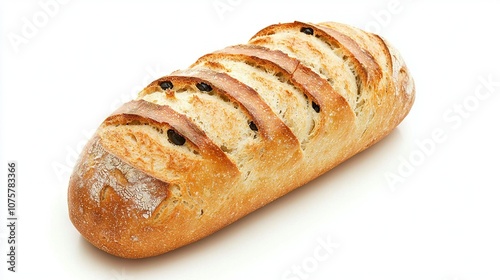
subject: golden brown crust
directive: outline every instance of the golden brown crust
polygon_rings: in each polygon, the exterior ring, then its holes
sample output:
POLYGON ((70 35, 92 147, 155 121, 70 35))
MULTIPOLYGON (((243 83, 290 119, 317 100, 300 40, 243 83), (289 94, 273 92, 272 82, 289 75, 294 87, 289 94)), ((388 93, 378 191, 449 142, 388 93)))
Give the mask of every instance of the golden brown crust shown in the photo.
POLYGON ((128 258, 138 258, 157 255, 199 239, 199 234, 210 234, 227 223, 220 219, 205 219, 204 215, 210 215, 204 208, 205 202, 181 193, 188 191, 177 185, 166 183, 148 175, 124 162, 104 149, 98 136, 94 136, 90 141, 76 166, 76 171, 71 177, 69 186, 68 199, 71 220, 75 226, 87 240, 102 250, 115 255, 128 258), (193 228, 192 221, 200 221, 193 228))
POLYGON ((314 36, 324 41, 333 47, 340 48, 345 56, 355 65, 356 72, 361 78, 362 83, 367 87, 372 83, 378 79, 380 79, 381 73, 380 67, 374 60, 370 53, 363 51, 356 42, 349 37, 333 29, 319 25, 309 24, 297 21, 296 22, 285 24, 280 24, 272 25, 258 32, 252 39, 262 36, 288 30, 299 30, 303 28, 310 28, 314 31, 314 36))
POLYGON ((338 23, 313 24, 295 22, 273 25, 258 32, 248 44, 229 47, 203 56, 187 70, 180 70, 154 81, 140 93, 138 99, 125 104, 105 120, 82 153, 69 182, 68 202, 71 221, 87 240, 105 252, 127 258, 141 258, 161 254, 195 241, 212 233, 313 179, 378 141, 393 130, 409 112, 414 100, 415 90, 411 76, 399 53, 381 37, 338 23))

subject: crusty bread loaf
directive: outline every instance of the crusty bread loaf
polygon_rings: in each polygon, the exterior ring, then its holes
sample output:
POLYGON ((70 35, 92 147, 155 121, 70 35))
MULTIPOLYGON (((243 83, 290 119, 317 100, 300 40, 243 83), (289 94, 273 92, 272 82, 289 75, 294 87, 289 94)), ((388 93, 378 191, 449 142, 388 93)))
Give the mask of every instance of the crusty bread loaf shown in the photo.
POLYGON ((87 240, 104 251, 126 258, 140 258, 158 255, 203 238, 313 179, 383 138, 400 123, 409 111, 414 99, 413 81, 400 55, 381 37, 338 23, 313 24, 295 22, 269 26, 256 34, 247 44, 229 47, 202 57, 186 70, 178 71, 154 81, 139 94, 138 98, 125 104, 105 120, 84 149, 71 177, 68 196, 70 220, 87 240))

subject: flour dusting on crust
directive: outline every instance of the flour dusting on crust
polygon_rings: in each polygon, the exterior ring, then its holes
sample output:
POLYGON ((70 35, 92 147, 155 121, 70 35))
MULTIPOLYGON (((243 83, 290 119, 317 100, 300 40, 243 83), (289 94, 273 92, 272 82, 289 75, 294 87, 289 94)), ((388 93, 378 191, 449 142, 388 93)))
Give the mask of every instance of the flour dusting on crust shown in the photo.
POLYGON ((145 218, 149 218, 158 205, 167 197, 167 188, 168 184, 152 177, 132 167, 108 152, 100 145, 97 139, 89 150, 87 160, 82 161, 82 168, 79 170, 94 170, 97 172, 91 172, 92 176, 88 180, 90 196, 98 205, 101 203, 101 193, 105 187, 111 187, 124 201, 131 201, 134 208, 143 211, 142 216, 145 218))

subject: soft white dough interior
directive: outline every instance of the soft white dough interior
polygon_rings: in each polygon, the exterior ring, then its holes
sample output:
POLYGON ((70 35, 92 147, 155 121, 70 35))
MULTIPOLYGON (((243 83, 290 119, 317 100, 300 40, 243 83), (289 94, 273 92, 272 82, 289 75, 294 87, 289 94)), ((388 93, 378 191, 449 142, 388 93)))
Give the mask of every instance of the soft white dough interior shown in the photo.
POLYGON ((319 38, 299 32, 286 30, 270 35, 255 38, 250 43, 266 47, 275 50, 279 50, 294 58, 298 59, 303 64, 307 66, 323 78, 327 80, 338 93, 346 99, 352 108, 355 108, 358 89, 356 77, 353 73, 353 66, 345 60, 340 48, 333 48, 319 38))
MULTIPOLYGON (((291 84, 286 81, 280 81, 281 78, 274 73, 265 71, 262 69, 244 62, 227 59, 221 59, 216 61, 226 69, 230 69, 227 74, 254 89, 270 107, 275 114, 287 125, 298 139, 300 143, 306 142, 315 124, 315 113, 307 97, 291 84)), ((194 68, 203 67, 211 67, 205 63, 194 66, 194 68)))
POLYGON ((185 115, 198 125, 207 135, 211 139, 224 151, 230 153, 233 151, 244 148, 243 146, 253 139, 255 132, 249 128, 249 120, 246 114, 239 109, 237 104, 224 100, 215 94, 210 94, 197 91, 190 88, 184 90, 175 92, 175 98, 168 98, 165 92, 160 91, 149 94, 142 97, 143 100, 160 105, 167 105, 176 111, 185 115))

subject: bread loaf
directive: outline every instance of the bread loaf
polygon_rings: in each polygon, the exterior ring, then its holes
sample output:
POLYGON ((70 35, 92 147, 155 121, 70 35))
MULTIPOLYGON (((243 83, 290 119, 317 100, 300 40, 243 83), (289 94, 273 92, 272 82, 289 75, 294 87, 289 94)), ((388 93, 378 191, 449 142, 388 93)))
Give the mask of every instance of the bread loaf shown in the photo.
POLYGON ((154 81, 138 94, 137 99, 126 103, 104 121, 82 152, 69 182, 68 199, 70 219, 86 240, 106 252, 125 258, 141 258, 158 255, 203 238, 315 178, 380 140, 398 125, 408 113, 414 101, 414 83, 405 65, 397 51, 379 36, 340 23, 312 23, 294 22, 269 26, 260 31, 246 44, 232 46, 203 56, 187 69, 178 71, 154 81))

